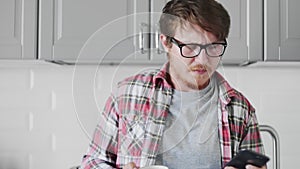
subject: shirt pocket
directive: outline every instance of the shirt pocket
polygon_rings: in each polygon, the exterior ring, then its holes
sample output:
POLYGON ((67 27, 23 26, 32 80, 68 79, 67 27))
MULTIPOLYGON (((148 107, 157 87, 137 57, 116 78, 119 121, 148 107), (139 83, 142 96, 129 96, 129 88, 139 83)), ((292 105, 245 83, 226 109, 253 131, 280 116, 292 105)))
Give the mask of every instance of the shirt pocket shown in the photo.
POLYGON ((143 145, 144 143, 146 130, 147 120, 145 119, 140 115, 134 112, 130 112, 122 117, 120 140, 119 139, 120 149, 122 155, 135 157, 136 156, 140 156, 143 149, 143 145))

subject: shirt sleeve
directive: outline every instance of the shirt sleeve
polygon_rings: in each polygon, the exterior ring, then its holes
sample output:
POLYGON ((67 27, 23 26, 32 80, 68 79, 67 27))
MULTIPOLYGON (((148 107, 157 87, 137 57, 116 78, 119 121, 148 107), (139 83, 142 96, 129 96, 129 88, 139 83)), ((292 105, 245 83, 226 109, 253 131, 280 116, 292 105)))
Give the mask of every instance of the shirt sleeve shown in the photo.
POLYGON ((262 141, 260 133, 258 121, 254 109, 253 109, 249 111, 249 117, 246 122, 246 127, 244 128, 244 132, 242 140, 240 147, 240 149, 246 149, 254 151, 263 154, 264 152, 262 141))
POLYGON ((116 101, 115 97, 112 94, 108 99, 106 103, 105 107, 102 113, 101 113, 99 122, 95 129, 94 134, 89 146, 87 153, 84 155, 81 166, 81 169, 108 169, 117 168, 116 164, 118 145, 117 146, 118 134, 118 121, 119 117, 118 117, 116 101))

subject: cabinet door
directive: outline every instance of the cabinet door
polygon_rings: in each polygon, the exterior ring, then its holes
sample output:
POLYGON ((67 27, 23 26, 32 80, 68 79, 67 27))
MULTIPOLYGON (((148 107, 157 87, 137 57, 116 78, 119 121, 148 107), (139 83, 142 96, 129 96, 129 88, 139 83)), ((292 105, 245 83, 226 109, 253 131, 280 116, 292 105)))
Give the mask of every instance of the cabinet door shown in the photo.
MULTIPOLYGON (((242 64, 254 61, 262 60, 263 56, 263 42, 262 33, 263 29, 262 18, 263 3, 258 0, 250 0, 246 1, 242 0, 230 0, 232 1, 224 0, 218 0, 227 10, 231 18, 231 24, 230 31, 228 39, 228 46, 222 60, 222 63, 227 64, 242 64)), ((169 0, 161 0, 159 1, 153 0, 151 6, 154 12, 161 12, 164 5, 169 0)), ((160 56, 155 51, 151 57, 155 60, 159 60, 164 57, 160 56)), ((151 20, 154 26, 158 21, 159 17, 156 15, 151 15, 153 16, 151 20)), ((152 47, 155 49, 157 47, 152 47)))
POLYGON ((36 0, 0 0, 0 20, 1 24, 0 29, 0 59, 32 59, 36 58, 36 32, 36 16, 37 6, 36 0))
POLYGON ((227 10, 231 18, 231 23, 229 35, 228 40, 228 46, 225 53, 223 57, 223 64, 246 64, 250 62, 259 61, 263 59, 263 24, 263 19, 262 15, 263 5, 262 1, 258 0, 246 0, 248 1, 240 0, 230 0, 232 1, 224 0, 218 0, 227 10))
POLYGON ((280 60, 285 61, 291 61, 295 60, 299 61, 300 59, 299 51, 300 47, 300 22, 299 18, 300 10, 299 12, 300 0, 266 0, 265 3, 265 60, 272 61, 280 60))
POLYGON ((68 62, 117 63, 130 61, 131 62, 137 62, 145 60, 148 56, 145 54, 141 54, 140 48, 148 42, 145 35, 148 31, 149 18, 147 13, 142 13, 148 11, 148 0, 127 0, 123 1, 117 0, 104 1, 94 0, 40 0, 40 7, 39 52, 38 54, 40 59, 53 60, 62 60, 68 62))
POLYGON ((160 32, 159 27, 159 19, 161 15, 162 11, 162 10, 165 5, 169 0, 152 0, 150 6, 151 15, 150 16, 150 22, 151 28, 150 26, 151 36, 150 47, 151 51, 149 56, 149 60, 154 63, 162 63, 166 62, 166 55, 160 42, 159 37, 160 32))

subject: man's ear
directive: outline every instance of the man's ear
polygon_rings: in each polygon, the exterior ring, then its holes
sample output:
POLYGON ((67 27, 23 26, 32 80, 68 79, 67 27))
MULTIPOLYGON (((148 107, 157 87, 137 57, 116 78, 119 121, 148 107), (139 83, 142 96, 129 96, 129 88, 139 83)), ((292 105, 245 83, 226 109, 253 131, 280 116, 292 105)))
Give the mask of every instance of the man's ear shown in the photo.
POLYGON ((167 36, 163 34, 160 34, 160 40, 165 51, 168 52, 171 47, 171 46, 168 41, 167 38, 167 36))

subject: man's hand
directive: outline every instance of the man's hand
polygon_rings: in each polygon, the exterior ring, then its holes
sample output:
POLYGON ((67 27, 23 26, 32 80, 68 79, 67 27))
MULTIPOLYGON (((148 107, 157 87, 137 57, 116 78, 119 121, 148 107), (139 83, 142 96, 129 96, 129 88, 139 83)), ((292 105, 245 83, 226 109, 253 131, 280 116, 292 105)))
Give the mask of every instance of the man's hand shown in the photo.
MULTIPOLYGON (((246 169, 267 169, 266 165, 260 168, 252 165, 246 165, 246 169)), ((237 168, 229 166, 228 166, 223 169, 237 169, 237 168)))
POLYGON ((266 165, 260 168, 252 165, 246 165, 246 169, 267 169, 266 165))
MULTIPOLYGON (((131 162, 127 164, 122 168, 125 169, 139 169, 134 162, 131 162)), ((267 169, 266 165, 260 168, 252 165, 246 165, 246 169, 267 169)), ((227 166, 223 169, 237 169, 237 168, 229 166, 227 166)))
POLYGON ((138 168, 134 162, 131 162, 127 164, 122 168, 125 169, 138 169, 138 168))

